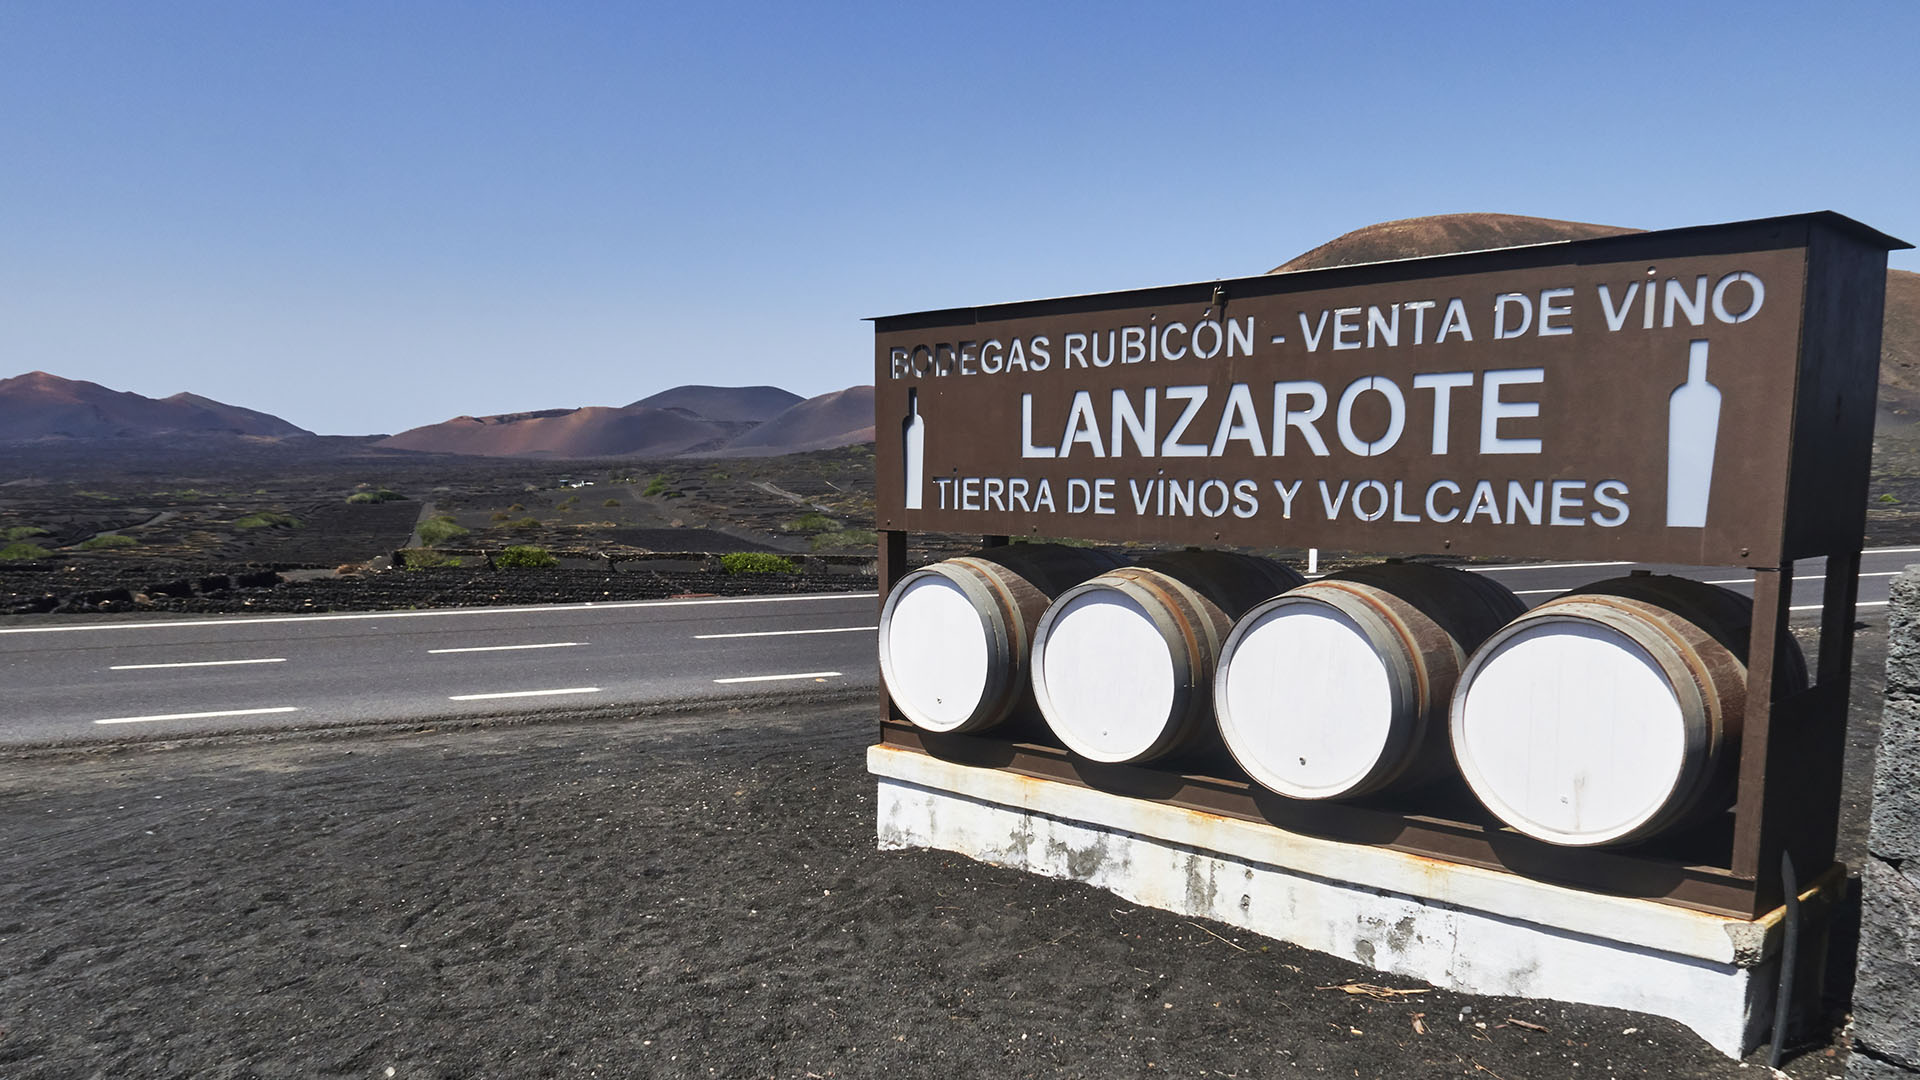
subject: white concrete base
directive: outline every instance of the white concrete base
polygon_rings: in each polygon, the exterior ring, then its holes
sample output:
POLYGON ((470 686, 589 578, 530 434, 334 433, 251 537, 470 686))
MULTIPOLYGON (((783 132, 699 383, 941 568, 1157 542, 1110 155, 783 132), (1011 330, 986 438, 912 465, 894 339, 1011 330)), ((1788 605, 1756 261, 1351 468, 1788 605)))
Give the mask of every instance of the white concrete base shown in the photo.
POLYGON ((915 751, 874 745, 867 761, 879 781, 878 836, 881 849, 924 847, 957 852, 984 862, 1099 886, 1139 904, 1220 922, 1450 989, 1610 1006, 1673 1018, 1731 1057, 1739 1057, 1763 1040, 1771 1025, 1780 914, 1748 922, 1640 900, 1596 895, 1501 873, 1380 849, 1295 835, 1276 828, 995 770, 955 765, 915 751))

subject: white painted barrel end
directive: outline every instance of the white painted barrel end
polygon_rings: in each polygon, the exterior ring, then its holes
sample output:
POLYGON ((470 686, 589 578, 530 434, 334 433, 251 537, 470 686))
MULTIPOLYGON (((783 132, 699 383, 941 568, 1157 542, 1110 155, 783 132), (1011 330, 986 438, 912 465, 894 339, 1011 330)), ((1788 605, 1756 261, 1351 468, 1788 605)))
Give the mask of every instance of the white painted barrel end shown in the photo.
POLYGON ((937 732, 957 731, 975 718, 988 689, 992 648, 984 618, 957 582, 937 573, 917 571, 889 598, 880 640, 881 663, 893 702, 914 725, 937 732))
MULTIPOLYGON (((1649 574, 1599 582, 1549 601, 1507 624, 1471 656, 1454 693, 1449 721, 1455 759, 1470 787, 1488 809, 1519 832, 1557 845, 1579 846, 1635 843, 1709 819, 1731 804, 1747 693, 1745 653, 1753 614, 1752 600, 1726 589, 1682 578, 1649 574)), ((1785 642, 1777 676, 1788 694, 1805 686, 1805 663, 1790 639, 1785 642)))
POLYGON ((1451 721, 1456 758, 1471 788, 1489 809, 1520 832, 1558 845, 1581 846, 1608 844, 1639 833, 1674 799, 1688 751, 1687 723, 1678 694, 1655 658, 1624 632, 1595 622, 1544 619, 1507 637, 1477 661, 1451 721))
POLYGON ((1177 692, 1175 661, 1162 634, 1141 602, 1116 589, 1085 585, 1062 596, 1043 620, 1035 641, 1033 671, 1035 695, 1051 730, 1073 752, 1094 761, 1113 763, 1138 760, 1163 742, 1177 692))
POLYGON ((1228 642, 1216 685, 1215 710, 1223 738, 1234 757, 1255 781, 1283 795, 1301 799, 1339 798, 1364 784, 1378 767, 1394 730, 1396 705, 1393 680, 1385 660, 1353 617, 1312 599, 1297 598, 1260 607, 1243 619, 1228 642))

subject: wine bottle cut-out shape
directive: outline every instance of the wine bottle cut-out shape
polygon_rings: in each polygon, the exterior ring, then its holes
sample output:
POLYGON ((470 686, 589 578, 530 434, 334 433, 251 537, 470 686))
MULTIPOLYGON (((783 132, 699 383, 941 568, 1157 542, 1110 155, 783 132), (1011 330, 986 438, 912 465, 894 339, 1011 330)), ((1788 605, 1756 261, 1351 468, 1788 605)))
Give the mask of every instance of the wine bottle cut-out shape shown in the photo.
POLYGON ((1671 393, 1669 403, 1667 522, 1668 527, 1705 527, 1707 514, 1721 404, 1721 391, 1707 381, 1708 340, 1695 340, 1690 343, 1687 381, 1671 393))
POLYGON ((908 414, 902 423, 903 455, 905 482, 905 510, 923 509, 924 466, 924 422, 917 409, 917 390, 908 389, 908 414))

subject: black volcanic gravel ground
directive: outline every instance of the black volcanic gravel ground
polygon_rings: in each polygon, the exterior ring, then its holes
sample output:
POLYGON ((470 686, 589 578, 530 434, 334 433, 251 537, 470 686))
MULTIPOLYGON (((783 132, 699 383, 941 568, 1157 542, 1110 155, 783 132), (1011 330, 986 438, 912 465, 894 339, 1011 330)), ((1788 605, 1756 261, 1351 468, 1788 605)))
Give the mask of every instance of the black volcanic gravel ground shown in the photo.
MULTIPOLYGON (((12 1079, 123 1077, 1184 1077, 1753 1077, 1764 1069, 1724 1060, 1675 1023, 1615 1011, 1432 991, 1383 1001, 1338 990, 1345 983, 1421 986, 1237 931, 1134 906, 1101 891, 976 864, 944 853, 875 851, 873 784, 863 768, 871 711, 866 702, 794 704, 517 727, 361 733, 18 753, 0 759, 0 1074, 12 1079)), ((1817 1048, 1790 1063, 1796 1076, 1839 1075, 1842 1061, 1817 1048)))
POLYGON ((658 599, 687 594, 737 595, 870 591, 876 587, 872 573, 725 574, 712 572, 651 570, 645 562, 628 562, 614 572, 562 568, 490 571, 476 568, 442 568, 290 581, 256 588, 235 587, 176 596, 152 592, 155 585, 196 584, 213 566, 186 573, 179 566, 92 568, 76 575, 53 566, 0 568, 0 614, 48 611, 162 611, 207 613, 349 611, 658 599))

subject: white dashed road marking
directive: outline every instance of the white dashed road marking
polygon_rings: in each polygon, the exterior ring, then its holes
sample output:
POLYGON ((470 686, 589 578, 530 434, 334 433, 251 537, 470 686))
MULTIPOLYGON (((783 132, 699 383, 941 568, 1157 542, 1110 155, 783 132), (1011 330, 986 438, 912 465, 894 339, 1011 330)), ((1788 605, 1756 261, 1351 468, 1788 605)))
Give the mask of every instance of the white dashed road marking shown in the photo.
POLYGON ((466 701, 565 695, 599 693, 603 689, 598 687, 576 687, 572 688, 486 693, 450 696, 448 700, 459 701, 466 701))
POLYGON ((811 635, 871 631, 877 631, 877 626, 846 627, 729 633, 703 634, 695 635, 694 640, 706 640, 811 635))
POLYGON ((588 644, 584 642, 558 642, 548 643, 431 649, 428 654, 447 654, 529 650, 580 646, 588 644))
POLYGON ((161 721, 184 720, 287 713, 298 711, 297 707, 274 707, 268 708, 198 712, 98 719, 93 722, 99 725, 106 725, 161 721))
POLYGON ((820 679, 842 677, 842 673, 834 671, 814 672, 722 678, 712 680, 720 684, 748 683, 789 680, 820 679))
POLYGON ((285 663, 287 658, 256 658, 227 660, 184 662, 115 665, 108 669, 116 671, 183 668, 190 668, 285 663))

